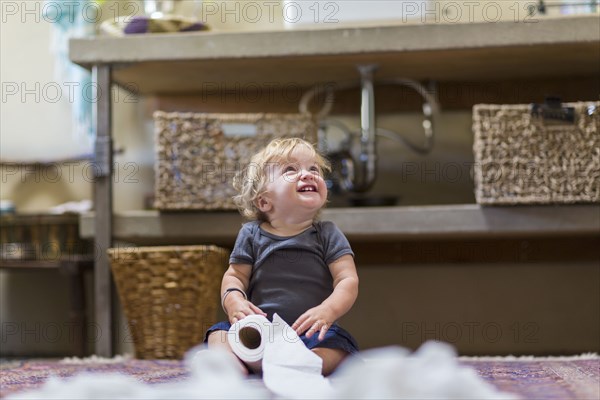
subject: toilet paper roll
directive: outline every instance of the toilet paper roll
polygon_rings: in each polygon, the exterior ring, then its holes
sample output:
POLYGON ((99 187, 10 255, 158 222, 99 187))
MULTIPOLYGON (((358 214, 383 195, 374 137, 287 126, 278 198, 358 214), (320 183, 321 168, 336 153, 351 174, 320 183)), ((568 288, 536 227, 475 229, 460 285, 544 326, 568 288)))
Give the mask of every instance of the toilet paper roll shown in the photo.
POLYGON ((250 315, 232 325, 227 336, 228 342, 236 356, 246 363, 254 372, 259 372, 262 368, 262 361, 266 344, 269 339, 272 325, 267 318, 260 315, 250 315))

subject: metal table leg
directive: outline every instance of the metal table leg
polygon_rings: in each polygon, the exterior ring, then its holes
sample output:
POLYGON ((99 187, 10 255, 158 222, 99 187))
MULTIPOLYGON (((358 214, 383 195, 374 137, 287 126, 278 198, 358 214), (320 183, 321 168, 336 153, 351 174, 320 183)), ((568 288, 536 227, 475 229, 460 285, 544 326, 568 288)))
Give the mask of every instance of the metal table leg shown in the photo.
POLYGON ((113 356, 112 295, 112 279, 106 250, 112 246, 112 216, 113 212, 112 195, 112 174, 113 170, 112 151, 112 132, 111 69, 110 65, 94 65, 93 70, 93 78, 96 85, 95 108, 96 137, 95 150, 95 194, 95 252, 94 284, 95 302, 95 320, 98 331, 98 337, 96 337, 95 352, 98 356, 109 357, 113 356))

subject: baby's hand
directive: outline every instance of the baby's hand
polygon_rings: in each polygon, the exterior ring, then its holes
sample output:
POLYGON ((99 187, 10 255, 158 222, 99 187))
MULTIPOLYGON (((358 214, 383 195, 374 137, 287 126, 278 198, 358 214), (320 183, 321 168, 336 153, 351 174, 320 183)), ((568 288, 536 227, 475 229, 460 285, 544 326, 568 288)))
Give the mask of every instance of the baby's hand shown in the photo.
POLYGON ((318 340, 323 340, 326 333, 333 323, 335 319, 333 311, 328 307, 322 304, 310 309, 300 316, 294 323, 292 327, 299 336, 306 331, 306 337, 310 338, 314 333, 319 332, 318 340))
POLYGON ((266 317, 268 315, 259 308, 249 301, 241 297, 228 296, 226 300, 225 308, 227 311, 229 321, 232 325, 249 315, 253 315, 258 314, 266 317))

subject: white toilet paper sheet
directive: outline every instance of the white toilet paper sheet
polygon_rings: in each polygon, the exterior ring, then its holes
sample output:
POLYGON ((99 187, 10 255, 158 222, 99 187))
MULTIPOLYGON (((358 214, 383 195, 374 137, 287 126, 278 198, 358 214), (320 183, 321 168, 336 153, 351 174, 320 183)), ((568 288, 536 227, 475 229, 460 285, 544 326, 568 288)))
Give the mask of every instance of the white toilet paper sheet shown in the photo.
POLYGON ((322 376, 322 359, 307 348, 296 333, 285 321, 275 313, 272 324, 264 317, 257 315, 248 316, 232 325, 228 333, 228 341, 235 354, 256 372, 262 370, 264 384, 275 394, 289 398, 307 398, 314 394, 321 396, 334 393, 328 380, 322 376))

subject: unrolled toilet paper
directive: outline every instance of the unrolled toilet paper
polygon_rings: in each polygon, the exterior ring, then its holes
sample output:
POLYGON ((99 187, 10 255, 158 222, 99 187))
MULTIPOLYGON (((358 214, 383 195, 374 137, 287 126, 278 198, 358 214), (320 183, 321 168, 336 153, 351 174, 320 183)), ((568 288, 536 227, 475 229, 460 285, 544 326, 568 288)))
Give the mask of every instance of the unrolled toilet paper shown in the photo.
POLYGON ((274 393, 280 396, 293 399, 320 398, 331 398, 334 394, 329 380, 322 376, 322 359, 306 347, 294 330, 275 314, 273 318, 272 330, 273 334, 272 340, 268 342, 265 348, 263 360, 263 380, 266 386, 274 393))
POLYGON ((333 393, 329 381, 322 376, 322 359, 307 348, 295 332, 285 321, 275 313, 272 324, 264 317, 257 315, 248 316, 232 325, 228 333, 228 341, 234 353, 250 367, 255 372, 262 371, 264 384, 275 394, 289 398, 305 398, 317 394, 321 397, 325 394, 333 393))
MULTIPOLYGON (((186 364, 191 373, 189 377, 160 384, 148 384, 117 373, 89 372, 66 378, 51 377, 40 387, 15 393, 8 393, 7 399, 16 400, 55 399, 145 399, 149 400, 176 399, 247 399, 251 400, 288 398, 323 399, 442 399, 517 400, 515 395, 498 391, 496 387, 479 376, 475 370, 461 363, 450 345, 436 342, 427 342, 415 353, 397 347, 369 350, 363 353, 363 357, 356 357, 343 364, 333 381, 333 390, 322 376, 311 373, 305 374, 292 366, 277 364, 288 359, 278 351, 279 346, 266 342, 264 357, 264 379, 267 390, 252 379, 245 379, 231 355, 220 349, 193 348, 186 356, 186 364)), ((92 359, 62 360, 65 364, 112 363, 116 360, 92 359)), ((599 360, 597 355, 586 354, 575 359, 599 360)), ((312 354, 310 350, 304 349, 306 354, 312 354)), ((274 338, 278 337, 274 330, 274 338)))

